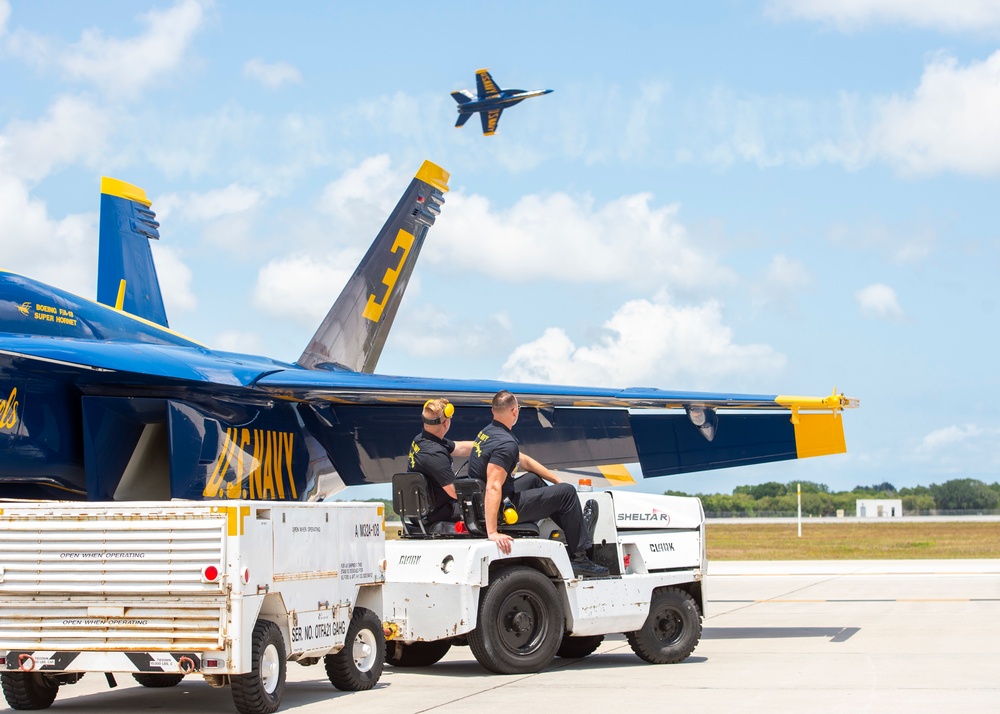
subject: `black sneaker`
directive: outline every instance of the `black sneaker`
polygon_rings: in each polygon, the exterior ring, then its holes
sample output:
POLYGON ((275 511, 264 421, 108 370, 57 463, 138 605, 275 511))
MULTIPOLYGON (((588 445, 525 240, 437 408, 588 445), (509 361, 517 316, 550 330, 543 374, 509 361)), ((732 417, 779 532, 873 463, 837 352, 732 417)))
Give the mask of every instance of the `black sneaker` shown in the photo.
POLYGON ((606 577, 610 575, 609 569, 592 561, 587 557, 585 552, 580 552, 573 556, 571 563, 574 573, 578 577, 584 578, 589 577, 606 577))

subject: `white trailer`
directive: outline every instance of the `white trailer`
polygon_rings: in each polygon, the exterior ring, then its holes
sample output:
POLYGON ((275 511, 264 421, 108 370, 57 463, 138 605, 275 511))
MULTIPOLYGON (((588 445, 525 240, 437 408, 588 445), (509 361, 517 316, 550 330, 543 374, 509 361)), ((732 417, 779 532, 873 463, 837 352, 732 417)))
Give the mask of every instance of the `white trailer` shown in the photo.
POLYGON ((599 509, 593 533, 594 560, 610 569, 609 578, 575 578, 564 542, 551 537, 559 530, 547 519, 515 536, 511 553, 504 556, 493 542, 463 532, 482 530, 479 488, 458 487, 465 518, 457 528, 428 527, 420 521, 427 511, 420 474, 404 474, 394 482, 394 507, 403 519, 404 537, 387 542, 387 569, 384 589, 388 663, 397 666, 426 666, 438 661, 454 644, 468 644, 477 660, 487 669, 501 674, 537 672, 558 657, 584 657, 594 652, 608 633, 624 633, 636 655, 650 663, 674 663, 689 657, 700 639, 705 602, 704 581, 706 566, 703 510, 698 499, 607 491, 578 493, 582 505, 593 500, 599 509))
POLYGON ((322 658, 331 683, 340 690, 370 690, 380 677, 384 658, 381 591, 385 568, 384 507, 370 503, 296 503, 233 500, 222 502, 132 502, 126 503, 0 502, 0 667, 4 697, 13 709, 42 709, 52 704, 60 686, 77 682, 85 673, 104 673, 115 687, 114 674, 128 673, 145 687, 172 687, 189 675, 201 675, 214 687, 230 686, 236 709, 247 714, 274 712, 279 707, 285 684, 286 661, 317 665, 322 658))

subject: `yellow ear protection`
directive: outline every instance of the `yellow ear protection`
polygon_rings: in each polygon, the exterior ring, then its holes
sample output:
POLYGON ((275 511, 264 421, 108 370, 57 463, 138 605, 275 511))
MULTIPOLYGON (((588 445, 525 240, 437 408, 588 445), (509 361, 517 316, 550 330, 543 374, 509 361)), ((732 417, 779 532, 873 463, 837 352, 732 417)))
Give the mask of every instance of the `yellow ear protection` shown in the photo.
MULTIPOLYGON (((443 417, 439 417, 431 419, 424 417, 422 417, 424 423, 430 425, 436 425, 442 423, 444 418, 451 418, 454 414, 455 409, 453 404, 446 402, 443 409, 443 417)), ((428 405, 435 400, 427 400, 424 405, 423 409, 427 409, 428 405)))

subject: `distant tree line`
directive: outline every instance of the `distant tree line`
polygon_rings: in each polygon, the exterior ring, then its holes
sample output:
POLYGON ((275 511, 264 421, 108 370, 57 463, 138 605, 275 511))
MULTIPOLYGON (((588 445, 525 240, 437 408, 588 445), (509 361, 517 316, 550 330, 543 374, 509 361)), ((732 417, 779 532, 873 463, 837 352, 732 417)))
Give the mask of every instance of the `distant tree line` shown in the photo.
MULTIPOLYGON (((737 517, 796 514, 797 510, 797 487, 801 484, 803 516, 836 516, 838 510, 843 510, 846 516, 853 516, 856 512, 855 501, 860 498, 882 498, 901 499, 904 515, 925 515, 930 513, 955 511, 988 512, 1000 509, 1000 483, 987 484, 979 480, 969 478, 952 480, 939 484, 898 489, 888 482, 865 486, 859 485, 850 491, 831 493, 827 485, 807 481, 784 483, 773 482, 735 487, 731 495, 721 494, 690 494, 678 491, 665 491, 666 495, 690 496, 698 495, 707 514, 737 517)), ((382 503, 385 507, 385 516, 388 521, 398 520, 390 500, 373 498, 368 500, 382 503)))
MULTIPOLYGON (((856 513, 856 499, 901 499, 904 515, 912 515, 957 511, 990 512, 1000 508, 1000 483, 987 484, 977 479, 966 478, 951 480, 941 484, 898 489, 888 482, 866 486, 859 485, 850 491, 832 493, 825 484, 803 481, 784 484, 773 482, 736 487, 731 494, 697 494, 707 514, 734 516, 759 516, 771 514, 797 513, 797 486, 802 485, 802 514, 810 516, 836 516, 838 510, 843 510, 845 515, 852 516, 856 513)), ((692 495, 677 491, 666 491, 666 495, 692 495)))

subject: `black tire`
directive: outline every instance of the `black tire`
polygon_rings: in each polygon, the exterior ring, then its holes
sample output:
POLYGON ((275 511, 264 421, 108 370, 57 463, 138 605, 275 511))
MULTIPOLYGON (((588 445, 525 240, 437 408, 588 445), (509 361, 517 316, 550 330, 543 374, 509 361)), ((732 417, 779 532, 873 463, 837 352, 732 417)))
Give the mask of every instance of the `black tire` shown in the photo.
POLYGON ((4 697, 11 708, 17 710, 39 710, 49 708, 55 700, 60 684, 52 682, 41 673, 5 672, 0 675, 4 697))
POLYGON ((650 612, 641 629, 626 633, 626 637, 634 653, 647 662, 655 664, 670 664, 679 662, 687 658, 699 642, 702 628, 700 612, 694 599, 685 591, 675 588, 665 588, 654 593, 650 606, 650 612))
POLYGON ((551 663, 563 639, 564 623, 562 604, 555 587, 545 575, 529 567, 516 566, 498 571, 481 595, 477 628, 468 634, 469 647, 481 665, 490 671, 501 674, 518 674, 538 672, 551 663))
POLYGON ((252 668, 249 673, 231 676, 232 697, 237 710, 243 714, 271 714, 279 708, 285 687, 286 667, 286 652, 280 628, 274 623, 266 620, 258 620, 252 634, 252 668))
POLYGON ((144 673, 133 673, 132 675, 136 682, 144 687, 151 688, 166 688, 176 686, 183 680, 185 675, 176 673, 160 674, 142 672, 144 673))
POLYGON ((452 644, 450 640, 439 640, 430 642, 415 642, 407 644, 399 641, 387 643, 385 662, 395 667, 426 667, 439 662, 450 649, 452 644))
POLYGON ((381 621, 373 612, 364 608, 356 608, 347 631, 343 648, 337 654, 329 654, 324 657, 327 676, 332 684, 338 689, 345 691, 362 691, 372 689, 378 681, 382 673, 386 656, 386 645, 381 621))
POLYGON ((604 635, 598 635, 573 637, 566 635, 563 639, 556 653, 558 657, 567 658, 581 658, 591 655, 600 645, 604 639, 604 635))

